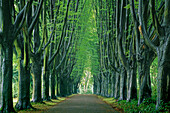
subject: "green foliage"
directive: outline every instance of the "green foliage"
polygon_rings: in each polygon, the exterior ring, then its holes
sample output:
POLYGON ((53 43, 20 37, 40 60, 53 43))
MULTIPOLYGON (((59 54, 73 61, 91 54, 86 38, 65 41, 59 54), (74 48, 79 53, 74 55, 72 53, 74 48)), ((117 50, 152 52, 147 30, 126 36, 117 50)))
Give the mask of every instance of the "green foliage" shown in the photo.
MULTIPOLYGON (((85 84, 86 87, 88 80, 87 92, 83 92, 86 93, 90 93, 91 95, 92 91, 93 80, 92 76, 96 75, 98 73, 99 67, 99 65, 98 58, 99 60, 97 48, 99 47, 98 44, 98 38, 96 26, 94 13, 92 6, 91 7, 92 1, 87 0, 84 6, 84 8, 79 19, 78 20, 78 24, 77 28, 76 27, 77 32, 75 35, 78 39, 78 49, 76 53, 76 57, 77 61, 72 73, 71 76, 73 76, 78 79, 81 79, 81 83, 79 83, 83 86, 80 89, 82 92, 85 84), (89 75, 91 76, 90 78, 86 77, 86 75, 85 73, 87 70, 92 73, 89 75), (81 28, 82 29, 77 29, 79 28, 81 28)), ((73 15, 71 11, 71 15, 73 15)), ((77 81, 76 79, 75 81, 77 81)))
POLYGON ((117 102, 117 107, 119 107, 123 109, 125 111, 123 112, 132 113, 140 113, 138 112, 143 113, 155 113, 160 111, 164 112, 168 112, 169 107, 167 103, 165 107, 163 107, 157 111, 155 108, 156 108, 156 100, 149 98, 145 100, 144 101, 144 102, 138 106, 138 102, 137 100, 133 100, 130 102, 126 102, 126 100, 120 101, 117 102))
POLYGON ((158 58, 156 57, 152 64, 151 63, 150 70, 151 83, 152 89, 152 97, 155 98, 157 97, 157 81, 158 67, 158 58))
MULTIPOLYGON (((137 9, 138 9, 139 1, 134 1, 135 7, 137 9)), ((124 7, 125 8, 130 9, 130 4, 129 4, 124 7)))
POLYGON ((14 98, 18 97, 19 84, 18 83, 18 65, 17 61, 18 63, 17 59, 18 60, 15 54, 13 56, 13 81, 12 79, 13 83, 12 81, 13 96, 14 98))
POLYGON ((125 100, 117 101, 117 99, 112 98, 108 98, 100 96, 97 97, 100 98, 107 103, 112 105, 112 106, 120 111, 124 110, 123 111, 123 112, 128 113, 150 113, 163 112, 168 113, 170 108, 170 103, 167 103, 163 106, 165 107, 163 107, 158 110, 155 109, 156 105, 155 106, 156 100, 149 98, 145 100, 144 101, 143 103, 138 106, 138 101, 136 100, 132 100, 129 102, 128 102, 125 100))
POLYGON ((162 102, 162 107, 158 110, 155 109, 156 105, 156 100, 151 98, 147 98, 147 99, 142 102, 144 103, 141 103, 138 107, 138 101, 136 100, 132 100, 129 102, 128 102, 125 100, 118 101, 117 99, 104 97, 103 96, 99 96, 97 97, 101 99, 112 106, 119 111, 121 111, 127 113, 155 113, 162 112, 169 113, 170 107, 170 102, 163 104, 162 102))

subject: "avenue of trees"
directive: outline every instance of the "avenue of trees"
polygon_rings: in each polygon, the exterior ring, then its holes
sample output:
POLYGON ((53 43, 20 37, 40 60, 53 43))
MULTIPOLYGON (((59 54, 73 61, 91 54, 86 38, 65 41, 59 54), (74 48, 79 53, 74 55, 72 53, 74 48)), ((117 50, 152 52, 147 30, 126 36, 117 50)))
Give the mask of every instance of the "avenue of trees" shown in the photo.
POLYGON ((92 93, 108 97, 113 97, 119 100, 127 100, 128 103, 133 99, 138 100, 138 106, 145 100, 152 97, 156 89, 156 109, 160 109, 166 103, 170 102, 170 70, 170 0, 0 0, 0 86, 0 112, 6 113, 15 111, 14 107, 19 110, 32 108, 31 102, 43 102, 43 100, 49 101, 52 99, 57 99, 57 96, 67 96, 79 92, 79 89, 83 89, 86 94, 89 88, 94 88, 92 93), (18 100, 15 106, 13 106, 13 97, 17 97, 18 100), (153 90, 153 82, 157 85, 154 91, 153 90), (150 66, 155 64, 156 68, 150 66))
POLYGON ((77 1, 69 0, 1 0, 0 3, 1 7, 0 8, 1 15, 0 16, 1 25, 0 38, 0 45, 1 43, 0 52, 1 54, 0 59, 1 87, 1 112, 13 112, 13 95, 13 91, 12 84, 12 80, 14 76, 18 76, 18 83, 15 85, 19 85, 17 93, 18 101, 14 108, 19 109, 25 109, 32 108, 30 101, 30 97, 32 97, 32 102, 41 102, 44 100, 48 100, 57 98, 56 95, 61 96, 65 96, 76 92, 77 90, 73 90, 73 85, 76 89, 79 81, 73 81, 73 79, 70 75, 76 62, 76 54, 78 42, 79 38, 78 39, 77 33, 79 29, 77 24, 84 6, 85 2, 84 0, 75 0, 77 1), (32 94, 30 96, 30 83, 33 83, 32 94))
POLYGON ((145 100, 152 97, 152 88, 150 72, 151 65, 157 57, 157 62, 158 68, 151 70, 157 72, 156 79, 153 80, 157 82, 156 95, 156 109, 160 109, 162 107, 167 103, 170 102, 170 50, 170 1, 168 0, 95 0, 94 3, 95 7, 97 32, 99 40, 100 60, 100 64, 99 73, 95 76, 94 83, 94 90, 96 94, 100 94, 103 96, 110 96, 118 99, 119 100, 127 100, 127 103, 133 99, 138 99, 138 106, 145 100))

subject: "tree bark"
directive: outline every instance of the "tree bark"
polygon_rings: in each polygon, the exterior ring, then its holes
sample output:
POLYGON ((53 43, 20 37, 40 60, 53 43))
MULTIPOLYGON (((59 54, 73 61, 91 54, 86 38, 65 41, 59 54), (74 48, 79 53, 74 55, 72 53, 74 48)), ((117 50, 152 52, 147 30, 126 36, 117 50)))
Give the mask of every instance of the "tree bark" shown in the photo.
POLYGON ((62 97, 66 97, 67 95, 67 85, 68 83, 66 79, 65 78, 61 78, 60 81, 60 94, 62 97))
POLYGON ((114 97, 115 87, 114 89, 115 83, 115 72, 111 72, 111 90, 110 88, 111 92, 111 95, 109 96, 114 97))
POLYGON ((116 72, 115 88, 114 97, 116 99, 118 99, 120 95, 119 90, 120 92, 120 74, 116 72))
POLYGON ((2 0, 2 8, 3 26, 3 35, 1 36, 2 40, 1 38, 2 44, 1 42, 2 47, 3 57, 2 76, 2 101, 1 105, 0 112, 4 112, 8 113, 11 112, 15 112, 13 106, 12 89, 12 85, 13 67, 12 63, 13 59, 13 39, 14 37, 12 35, 13 31, 12 24, 11 12, 10 8, 11 8, 9 4, 10 4, 10 0, 2 0))
POLYGON ((160 44, 161 45, 157 46, 153 43, 151 41, 149 38, 147 31, 146 33, 146 28, 144 25, 145 21, 143 15, 142 16, 142 11, 143 1, 141 0, 139 2, 139 18, 142 30, 143 36, 144 34, 144 39, 147 46, 151 48, 156 54, 157 52, 158 60, 158 68, 157 85, 157 102, 156 109, 158 109, 166 102, 170 101, 169 95, 168 95, 170 88, 169 81, 170 83, 170 76, 169 72, 170 68, 170 59, 169 61, 170 53, 169 54, 170 46, 170 24, 169 20, 170 16, 170 10, 169 12, 170 6, 170 2, 169 0, 165 0, 164 17, 164 21, 162 27, 159 23, 155 14, 155 1, 152 1, 151 4, 151 12, 153 17, 152 17, 154 24, 154 26, 157 32, 160 37, 160 44))
POLYGON ((150 51, 148 47, 146 47, 145 46, 144 51, 142 55, 142 56, 143 57, 138 59, 138 63, 139 67, 138 65, 139 79, 139 92, 138 105, 139 105, 147 98, 151 98, 151 94, 152 92, 151 87, 150 72, 150 66, 154 58, 156 57, 153 51, 150 51))
POLYGON ((41 80, 42 68, 42 64, 41 55, 39 52, 38 54, 34 54, 31 59, 32 59, 32 71, 33 85, 33 91, 32 98, 32 102, 42 102, 41 87, 41 80))
MULTIPOLYGON (((43 67, 44 65, 43 76, 43 93, 42 97, 43 95, 43 100, 50 100, 49 93, 49 79, 50 69, 49 71, 50 67, 48 67, 49 53, 49 47, 47 47, 46 49, 45 47, 44 58, 44 63, 43 67)), ((47 31, 47 22, 46 17, 47 19, 46 13, 47 5, 46 7, 47 0, 44 0, 43 9, 43 26, 44 24, 43 31, 43 37, 45 41, 46 44, 48 42, 47 31)))
POLYGON ((98 75, 93 75, 94 80, 93 89, 93 93, 96 94, 97 94, 97 77, 96 76, 98 75))
MULTIPOLYGON (((51 99, 57 99, 56 95, 55 94, 55 89, 56 83, 55 79, 56 75, 55 66, 54 67, 51 74, 51 99)), ((55 65, 55 62, 54 63, 55 65)))
MULTIPOLYGON (((2 49, 0 49, 0 106, 2 105, 2 64, 3 60, 2 55, 2 49)), ((0 47, 1 47, 1 46, 0 45, 0 47)), ((1 108, 2 107, 0 107, 0 108, 1 108)))
POLYGON ((133 57, 132 60, 133 58, 132 63, 132 64, 130 68, 131 68, 130 71, 129 81, 128 86, 129 84, 128 88, 127 97, 127 101, 130 101, 132 99, 137 99, 137 83, 136 79, 137 81, 136 76, 137 73, 135 72, 137 71, 136 58, 135 56, 131 56, 133 57))
POLYGON ((126 88, 127 82, 126 84, 127 79, 127 75, 126 71, 124 67, 122 67, 120 75, 120 95, 119 100, 126 100, 127 98, 127 86, 126 88))
POLYGON ((32 105, 30 103, 30 60, 29 39, 28 33, 26 28, 23 29, 25 29, 23 33, 24 34, 23 38, 24 36, 24 42, 22 43, 24 43, 23 47, 25 48, 17 48, 22 50, 18 50, 19 55, 20 59, 19 64, 19 94, 18 101, 15 107, 15 108, 20 110, 23 109, 27 109, 32 108, 32 105), (22 52, 23 51, 25 52, 22 52))
POLYGON ((3 55, 4 53, 3 59, 2 76, 3 77, 2 82, 2 104, 1 109, 0 111, 6 113, 15 112, 13 106, 12 90, 12 78, 13 68, 12 64, 13 52, 13 42, 9 41, 4 43, 3 44, 3 55))
MULTIPOLYGON (((49 101, 50 100, 49 93, 49 69, 46 67, 44 67, 43 74, 43 93, 42 97, 43 95, 43 100, 45 100, 49 101)), ((44 66, 45 66, 45 65, 44 64, 44 66)))
POLYGON ((20 67, 19 65, 20 70, 19 75, 19 94, 18 101, 15 107, 16 109, 20 109, 19 110, 32 108, 30 101, 30 72, 31 71, 27 70, 27 66, 25 67, 23 63, 25 61, 21 60, 20 61, 20 65, 19 63, 20 67))
POLYGON ((159 109, 165 102, 169 102, 170 100, 170 94, 169 96, 170 88, 170 84, 169 86, 170 80, 170 59, 169 61, 170 55, 170 51, 169 53, 170 47, 170 27, 165 29, 165 33, 164 40, 166 39, 165 43, 161 45, 162 46, 158 49, 157 53, 158 57, 158 73, 157 82, 158 80, 157 87, 157 103, 156 108, 159 109))
POLYGON ((101 86, 101 95, 104 96, 105 96, 105 75, 104 77, 103 73, 101 73, 101 79, 102 77, 101 86))

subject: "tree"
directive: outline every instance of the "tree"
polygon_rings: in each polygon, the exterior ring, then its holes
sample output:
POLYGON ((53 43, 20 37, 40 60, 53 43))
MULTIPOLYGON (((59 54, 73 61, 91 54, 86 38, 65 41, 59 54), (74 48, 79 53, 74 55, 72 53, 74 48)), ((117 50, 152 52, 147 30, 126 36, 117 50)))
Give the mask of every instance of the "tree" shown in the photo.
POLYGON ((30 52, 31 54, 30 45, 30 40, 34 26, 35 26, 40 14, 41 9, 43 2, 43 0, 41 0, 39 5, 37 7, 36 13, 34 13, 34 18, 31 18, 32 12, 31 8, 30 10, 29 10, 27 15, 26 16, 27 20, 24 24, 23 29, 23 36, 21 33, 19 41, 15 43, 20 43, 20 45, 18 44, 16 44, 18 54, 19 54, 20 61, 19 62, 19 96, 18 101, 15 107, 18 109, 25 109, 32 108, 30 101, 30 67, 30 52), (27 26, 26 24, 27 22, 27 26))
POLYGON ((142 6, 144 6, 145 2, 141 2, 143 1, 141 0, 139 2, 139 17, 140 23, 142 30, 143 35, 146 45, 149 47, 157 54, 158 58, 158 73, 157 96, 157 103, 156 108, 159 109, 161 105, 162 102, 167 102, 169 101, 169 97, 168 94, 170 90, 168 89, 170 88, 168 84, 169 83, 169 79, 166 79, 170 76, 169 75, 170 72, 168 71, 170 67, 169 63, 169 59, 168 61, 170 55, 168 51, 169 51, 170 47, 169 45, 170 39, 169 33, 170 19, 169 21, 170 16, 169 12, 170 6, 170 1, 166 0, 165 1, 164 15, 164 19, 162 24, 159 23, 157 16, 155 12, 155 0, 151 1, 150 0, 151 5, 151 9, 150 12, 152 16, 152 19, 154 27, 156 30, 157 34, 159 38, 159 44, 157 47, 149 38, 149 36, 147 32, 146 31, 146 27, 144 26, 146 22, 143 15, 142 14, 142 6))
POLYGON ((33 1, 32 0, 27 2, 25 6, 23 8, 19 13, 15 19, 14 18, 15 22, 13 24, 12 19, 11 13, 12 15, 16 15, 12 13, 12 8, 14 5, 14 1, 6 0, 2 0, 2 8, 3 26, 2 31, 0 36, 3 53, 3 76, 3 81, 2 86, 3 84, 2 95, 2 99, 3 97, 2 103, 1 112, 12 112, 14 111, 13 107, 12 92, 12 76, 13 68, 12 64, 13 52, 13 43, 17 37, 18 34, 22 27, 24 23, 26 14, 27 14, 28 10, 31 5, 33 1))

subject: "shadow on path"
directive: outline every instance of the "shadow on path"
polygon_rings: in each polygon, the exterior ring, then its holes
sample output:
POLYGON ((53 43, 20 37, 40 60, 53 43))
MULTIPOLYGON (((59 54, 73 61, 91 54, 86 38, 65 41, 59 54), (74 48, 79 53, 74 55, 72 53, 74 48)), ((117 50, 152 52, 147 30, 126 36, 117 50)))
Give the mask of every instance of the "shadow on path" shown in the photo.
POLYGON ((95 96, 93 95, 76 95, 58 104, 52 108, 48 110, 43 112, 44 113, 118 113, 118 111, 114 110, 111 106, 102 101, 95 96))

